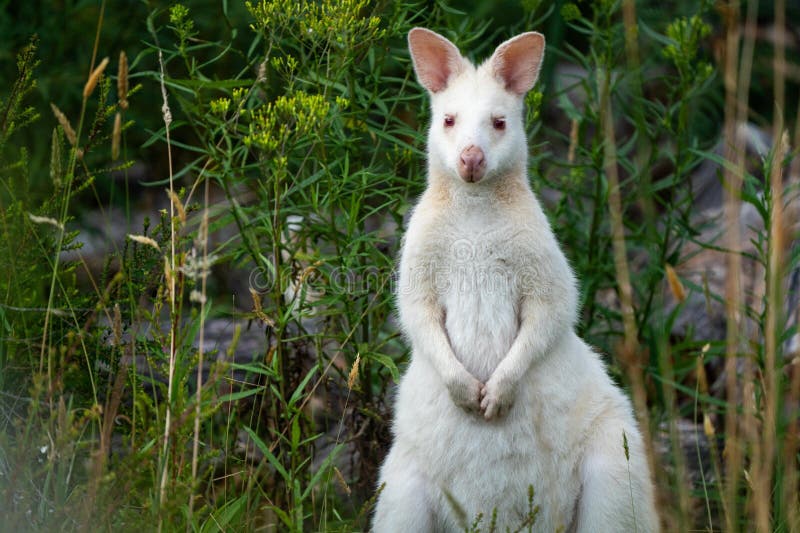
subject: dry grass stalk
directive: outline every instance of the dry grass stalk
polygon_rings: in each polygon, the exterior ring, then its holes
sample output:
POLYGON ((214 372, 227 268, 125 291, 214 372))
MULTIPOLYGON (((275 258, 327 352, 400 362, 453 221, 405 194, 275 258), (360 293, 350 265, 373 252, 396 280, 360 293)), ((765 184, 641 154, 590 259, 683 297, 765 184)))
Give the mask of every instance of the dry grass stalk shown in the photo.
POLYGON ((656 464, 647 406, 647 395, 639 359, 641 350, 638 341, 638 334, 633 305, 633 293, 627 259, 617 164, 616 145, 608 73, 600 71, 598 75, 599 91, 601 95, 600 109, 602 130, 605 138, 604 149, 604 168, 609 185, 609 210, 611 217, 613 253, 624 331, 624 340, 620 350, 620 355, 631 381, 632 393, 636 413, 646 446, 647 456, 651 472, 656 472, 656 464))
POLYGON ((785 78, 787 67, 785 50, 786 44, 785 0, 775 0, 774 5, 774 54, 773 63, 774 85, 774 100, 776 111, 774 116, 773 133, 773 139, 778 139, 783 131, 783 114, 785 107, 785 78))
MULTIPOLYGON (((800 531, 800 494, 797 487, 800 482, 798 478, 797 455, 800 445, 798 433, 800 429, 797 417, 793 417, 789 422, 786 433, 783 454, 783 464, 787 466, 783 481, 782 492, 783 507, 787 513, 788 531, 795 533, 800 531)), ((791 364, 790 371, 792 378, 788 396, 786 400, 788 405, 796 407, 800 404, 800 356, 795 356, 791 364)))
MULTIPOLYGON (((746 509, 750 519, 756 519, 756 531, 767 531, 769 526, 758 522, 758 517, 769 517, 771 497, 764 498, 759 489, 766 483, 761 463, 764 446, 763 435, 755 394, 757 386, 755 365, 742 332, 742 326, 746 311, 742 298, 741 241, 741 190, 745 173, 745 137, 734 132, 734 152, 732 159, 726 153, 726 159, 734 163, 731 183, 727 181, 726 218, 729 231, 734 223, 736 228, 728 247, 733 253, 727 254, 734 271, 729 271, 730 283, 737 285, 731 288, 737 292, 735 302, 729 302, 726 318, 729 328, 732 324, 736 331, 731 340, 735 342, 743 366, 743 371, 741 376, 744 416, 737 417, 737 422, 741 424, 743 440, 736 443, 733 464, 728 466, 730 471, 734 468, 743 469, 747 457, 750 463, 748 484, 750 488, 746 509)), ((735 95, 736 109, 735 117, 736 127, 747 122, 749 117, 749 93, 757 29, 758 0, 748 0, 743 41, 738 69, 739 77, 735 95)), ((737 398, 728 396, 729 405, 737 405, 737 398)))
POLYGON ((598 72, 598 78, 601 85, 601 119, 603 132, 605 137, 604 152, 604 168, 609 186, 609 211, 611 218, 613 252, 624 332, 625 343, 632 347, 638 344, 638 333, 635 318, 633 303, 633 292, 628 265, 623 220, 622 207, 617 166, 616 146, 608 74, 604 72, 598 72))
POLYGON ((571 123, 570 132, 569 136, 570 142, 568 149, 567 162, 572 165, 575 161, 576 152, 579 141, 579 130, 580 122, 576 119, 572 119, 571 123))
MULTIPOLYGON (((784 267, 784 259, 787 254, 787 231, 793 231, 792 213, 787 217, 784 211, 783 160, 789 149, 788 133, 784 131, 786 56, 785 52, 786 40, 785 0, 776 0, 774 5, 775 15, 775 38, 773 67, 774 77, 774 113, 773 138, 777 144, 772 160, 770 185, 773 208, 770 214, 770 245, 768 263, 768 301, 773 303, 767 308, 765 358, 766 371, 765 390, 766 411, 765 416, 765 439, 763 469, 772 476, 774 462, 778 456, 778 446, 776 442, 777 419, 784 382, 777 368, 781 353, 780 346, 784 320, 783 298, 786 273, 784 267)), ((791 420, 788 429, 788 438, 784 439, 782 454, 784 468, 781 492, 781 503, 786 512, 789 532, 800 530, 800 518, 797 514, 798 498, 796 420, 791 420)), ((785 400, 791 409, 797 397, 797 388, 800 384, 800 379, 795 371, 795 377, 789 387, 789 395, 785 400)), ((769 515, 758 517, 759 526, 769 525, 769 515)), ((762 493, 771 489, 771 485, 763 484, 760 488, 762 493)), ((800 131, 800 119, 796 123, 796 138, 800 131)), ((790 188, 796 176, 790 174, 790 188)), ((762 509, 762 514, 768 513, 769 509, 762 509)), ((791 171, 796 169, 793 163, 791 171)))
POLYGON ((112 133, 112 160, 117 160, 119 157, 120 148, 121 132, 121 128, 122 120, 121 115, 118 111, 115 115, 114 123, 112 133))
MULTIPOLYGON (((170 446, 170 430, 172 419, 173 384, 176 365, 177 332, 176 299, 176 283, 175 276, 171 274, 176 271, 176 249, 177 233, 174 202, 170 203, 170 219, 171 223, 170 240, 170 252, 169 257, 165 257, 165 270, 169 293, 169 303, 171 315, 168 380, 168 386, 165 416, 163 446, 161 453, 161 477, 159 485, 159 505, 163 505, 166 500, 169 469, 168 453, 170 446)), ((162 97, 162 115, 165 126, 169 179, 169 190, 174 195, 174 178, 171 145, 171 127, 172 118, 165 81, 166 76, 163 55, 160 49, 158 53, 159 71, 159 79, 162 97)), ((163 525, 163 514, 159 514, 158 531, 162 531, 163 525)), ((189 512, 191 516, 191 507, 189 512)))
POLYGON ((71 146, 75 147, 77 143, 77 135, 70 122, 65 115, 55 104, 51 103, 51 108, 54 114, 62 128, 71 146))
MULTIPOLYGON (((800 180, 800 156, 798 156, 796 151, 800 145, 800 117, 798 117, 795 122, 795 126, 792 145, 795 155, 791 162, 789 176, 794 185, 799 185, 798 180, 800 180)), ((798 109, 800 109, 800 98, 798 98, 798 109)), ((798 190, 794 190, 793 193, 797 195, 798 190)))
POLYGON ((668 385, 677 381, 675 375, 672 354, 668 338, 660 339, 658 366, 658 371, 666 383, 663 387, 664 405, 666 412, 667 426, 671 451, 671 457, 674 464, 674 478, 671 483, 668 479, 661 481, 675 486, 677 494, 677 509, 673 509, 670 518, 675 522, 669 524, 669 529, 684 531, 690 528, 692 499, 688 486, 690 478, 683 450, 681 435, 676 422, 681 419, 681 415, 677 408, 677 396, 674 387, 668 385))
POLYGON ((755 501, 759 503, 756 507, 756 524, 761 531, 771 531, 771 488, 773 484, 773 471, 776 449, 777 412, 781 388, 777 368, 783 320, 783 302, 785 271, 783 267, 785 254, 783 214, 783 167, 782 162, 788 149, 788 136, 783 134, 774 151, 770 179, 771 194, 773 201, 770 219, 769 252, 767 268, 767 295, 764 301, 766 306, 764 396, 763 430, 760 434, 762 456, 758 462, 759 468, 756 479, 755 501))
MULTIPOLYGON (((198 476, 200 429, 203 383, 203 371, 205 348, 205 324, 207 295, 207 274, 201 275, 200 323, 197 370, 196 375, 195 411, 191 469, 192 473, 192 484, 197 483, 198 476)), ((204 204, 203 214, 198 234, 198 238, 202 246, 203 264, 208 264, 208 233, 209 207, 209 180, 205 179, 204 204)), ((181 220, 185 223, 186 216, 185 209, 176 194, 170 190, 172 200, 180 214, 181 220)), ((189 514, 190 518, 193 511, 194 497, 193 491, 189 496, 189 514)))
MULTIPOLYGON (((782 491, 783 508, 787 511, 788 532, 796 533, 800 532, 800 478, 798 470, 797 455, 800 448, 800 420, 796 417, 792 417, 789 421, 784 444, 783 457, 783 464, 789 466, 784 475, 782 491)), ((792 146, 794 151, 794 156, 790 164, 788 190, 795 203, 795 208, 789 214, 790 219, 786 225, 788 231, 796 231, 800 214, 797 204, 800 191, 800 156, 796 151, 800 145, 800 117, 796 117, 795 121, 792 146)), ((796 352, 792 355, 792 363, 787 369, 791 379, 786 405, 796 408, 800 403, 800 353, 796 352)), ((785 9, 784 0, 777 0, 781 4, 776 4, 776 25, 779 21, 778 17, 783 18, 783 24, 780 24, 781 32, 785 32, 785 9)), ((800 309, 795 314, 798 321, 795 325, 800 333, 800 309)), ((780 43, 785 46, 785 33, 782 33, 784 40, 780 43)), ((797 104, 800 109, 800 97, 797 104)))
MULTIPOLYGON (((800 450, 800 419, 796 417, 791 417, 788 422, 785 439, 783 443, 782 464, 787 466, 783 477, 782 495, 783 507, 787 512, 788 531, 795 533, 800 532, 800 474, 798 470, 797 455, 800 450)), ((788 242, 795 238, 800 214, 800 209, 797 205, 800 188, 800 156, 795 155, 791 163, 787 191, 794 204, 794 208, 786 211, 785 229, 788 242)), ((800 404, 800 352, 796 351, 791 354, 783 354, 790 357, 791 362, 785 369, 787 374, 790 378, 787 394, 785 398, 785 405, 796 410, 800 404)), ((796 120, 793 147, 800 146, 800 120, 796 120)), ((800 310, 796 310, 794 315, 800 320, 800 310)), ((796 323, 797 331, 800 331, 800 322, 796 323)))
POLYGON ((83 92, 83 98, 86 99, 90 96, 96 86, 98 82, 100 77, 109 63, 109 58, 105 57, 101 62, 94 70, 89 77, 84 87, 83 92))
MULTIPOLYGON (((703 412, 703 430, 709 445, 709 453, 714 473, 714 477, 717 483, 721 483, 722 477, 722 463, 721 458, 717 444, 716 429, 712 420, 707 412, 703 412)), ((709 392, 708 381, 704 365, 705 357, 712 346, 707 342, 702 348, 701 353, 696 362, 697 391, 699 395, 707 396, 709 392)), ((720 502, 724 520, 728 522, 728 512, 725 499, 721 497, 720 502)), ((709 517, 710 529, 713 529, 713 523, 709 517)))
POLYGON ((625 35, 625 44, 629 67, 635 70, 639 68, 640 62, 638 39, 638 28, 636 14, 635 0, 623 0, 622 5, 622 10, 625 35))
POLYGON ((128 63, 126 54, 123 50, 120 54, 118 66, 117 92, 118 96, 119 106, 123 111, 128 109, 129 105, 127 98, 129 89, 128 74, 128 63))
POLYGON ((725 292, 727 325, 725 366, 727 405, 725 427, 726 435, 724 455, 726 470, 723 498, 727 509, 725 530, 736 531, 738 481, 742 465, 742 452, 738 440, 739 420, 737 409, 740 395, 737 374, 737 361, 741 351, 742 341, 740 329, 741 315, 741 259, 740 255, 741 239, 739 225, 741 178, 743 165, 738 154, 744 151, 736 135, 737 123, 742 96, 738 89, 743 82, 739 77, 739 45, 741 34, 739 19, 739 3, 733 0, 718 6, 722 16, 726 32, 723 79, 725 91, 724 156, 733 165, 727 165, 724 172, 725 192, 724 208, 726 225, 725 241, 729 252, 726 257, 727 275, 725 292))
POLYGON ((164 269, 165 281, 168 286, 174 282, 173 270, 172 269, 169 260, 169 258, 165 256, 164 259, 164 269))
MULTIPOLYGON (((644 108, 641 102, 645 99, 642 90, 644 86, 644 80, 642 76, 640 47, 639 42, 639 32, 635 0, 622 0, 622 12, 625 41, 625 50, 628 70, 635 80, 631 85, 634 92, 632 113, 637 130, 642 131, 646 130, 646 122, 644 108)), ((642 210, 648 220, 652 220, 657 215, 651 195, 652 184, 652 177, 649 172, 641 172, 636 177, 640 194, 638 200, 642 210)), ((637 168, 646 168, 649 155, 653 149, 646 135, 642 135, 637 138, 635 163, 637 168)))

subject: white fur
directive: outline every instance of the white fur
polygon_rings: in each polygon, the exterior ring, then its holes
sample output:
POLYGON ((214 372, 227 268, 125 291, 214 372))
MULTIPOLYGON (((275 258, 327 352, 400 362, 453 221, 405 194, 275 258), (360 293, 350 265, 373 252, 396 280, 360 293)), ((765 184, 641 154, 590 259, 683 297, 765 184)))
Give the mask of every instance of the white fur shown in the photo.
POLYGON ((528 487, 532 485, 539 510, 533 531, 650 532, 659 529, 644 446, 627 397, 611 382, 600 359, 572 330, 577 316, 577 292, 573 274, 527 181, 527 149, 522 115, 524 94, 535 82, 545 43, 540 34, 526 33, 502 44, 487 62, 476 68, 466 61, 449 41, 425 29, 414 29, 408 37, 418 77, 431 94, 432 122, 429 133, 428 187, 415 208, 406 233, 400 261, 397 298, 401 323, 412 348, 412 359, 397 391, 393 444, 380 473, 380 495, 372 525, 377 532, 459 531, 482 513, 484 530, 496 508, 498 532, 518 528, 528 511, 528 487), (458 176, 459 155, 469 146, 478 146, 485 156, 485 175, 473 184, 458 176), (506 128, 498 131, 492 123, 497 116, 505 117, 506 128), (456 118, 452 127, 444 124, 445 114, 456 118), (623 432, 629 445, 629 461, 623 447, 623 432))

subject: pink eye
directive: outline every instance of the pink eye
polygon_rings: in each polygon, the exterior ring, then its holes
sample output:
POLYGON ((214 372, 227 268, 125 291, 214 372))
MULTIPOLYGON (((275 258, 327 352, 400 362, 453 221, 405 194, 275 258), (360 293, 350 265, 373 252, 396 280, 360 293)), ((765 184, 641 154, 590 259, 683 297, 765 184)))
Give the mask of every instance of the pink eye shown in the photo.
POLYGON ((455 122, 455 117, 454 117, 450 115, 446 115, 444 118, 444 126, 448 128, 454 126, 455 122))
POLYGON ((504 118, 494 118, 493 121, 493 125, 494 129, 500 131, 504 130, 506 126, 506 122, 504 118))

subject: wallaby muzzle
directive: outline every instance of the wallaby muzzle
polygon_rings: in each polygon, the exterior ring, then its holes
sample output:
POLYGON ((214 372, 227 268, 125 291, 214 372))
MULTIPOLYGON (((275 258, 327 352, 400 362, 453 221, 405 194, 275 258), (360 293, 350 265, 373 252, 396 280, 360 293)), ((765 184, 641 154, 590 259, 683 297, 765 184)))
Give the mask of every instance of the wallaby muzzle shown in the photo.
POLYGON ((464 181, 472 183, 478 182, 483 176, 485 171, 486 165, 484 154, 482 149, 474 145, 471 145, 461 152, 458 167, 458 171, 460 176, 464 181))

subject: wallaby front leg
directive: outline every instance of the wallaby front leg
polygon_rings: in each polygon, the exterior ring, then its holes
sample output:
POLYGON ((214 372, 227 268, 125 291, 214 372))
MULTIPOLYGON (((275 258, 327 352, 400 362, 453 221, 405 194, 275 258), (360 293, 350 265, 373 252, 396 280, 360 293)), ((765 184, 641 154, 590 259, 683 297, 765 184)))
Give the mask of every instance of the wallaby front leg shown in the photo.
POLYGON ((489 420, 493 418, 503 416, 512 406, 516 393, 517 385, 536 359, 545 356, 552 348, 555 341, 562 336, 572 327, 573 314, 565 304, 559 312, 552 302, 542 302, 528 297, 522 307, 520 328, 508 353, 498 365, 487 382, 481 389, 481 400, 480 407, 485 419, 489 420))
POLYGON ((423 357, 428 361, 441 378, 446 387, 453 402, 466 411, 476 413, 480 412, 480 392, 483 385, 463 365, 454 354, 444 326, 444 310, 429 298, 417 298, 410 295, 399 299, 401 320, 412 344, 415 357, 423 357))

